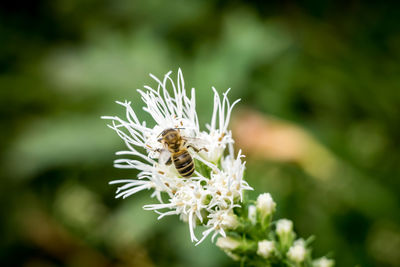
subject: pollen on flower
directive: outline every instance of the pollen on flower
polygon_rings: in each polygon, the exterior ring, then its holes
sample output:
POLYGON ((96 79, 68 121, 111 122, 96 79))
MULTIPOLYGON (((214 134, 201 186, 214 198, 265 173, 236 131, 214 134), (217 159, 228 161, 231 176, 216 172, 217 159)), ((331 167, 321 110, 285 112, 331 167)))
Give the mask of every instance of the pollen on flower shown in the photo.
POLYGON ((206 125, 205 130, 201 129, 197 114, 194 87, 187 93, 182 72, 179 68, 175 80, 170 71, 161 79, 150 75, 157 84, 156 89, 146 85, 138 92, 143 102, 143 108, 152 118, 155 124, 152 128, 148 127, 149 123, 139 120, 129 101, 116 102, 125 109, 125 119, 115 116, 105 116, 101 118, 111 121, 107 126, 114 130, 126 145, 126 149, 116 153, 124 158, 115 160, 114 167, 140 170, 137 179, 113 180, 111 184, 124 184, 118 188, 116 197, 124 198, 143 190, 153 190, 152 197, 156 198, 158 203, 145 205, 143 209, 156 211, 159 215, 159 219, 171 215, 178 215, 180 219, 188 223, 191 240, 199 243, 212 233, 212 240, 218 235, 225 236, 225 230, 236 227, 237 219, 233 212, 233 208, 239 207, 243 197, 243 191, 252 189, 243 178, 244 166, 241 151, 235 157, 231 132, 228 127, 232 110, 239 100, 231 103, 228 98, 228 91, 221 95, 213 87, 213 110, 210 123, 206 125), (199 152, 187 147, 180 147, 187 150, 193 159, 210 171, 200 171, 200 167, 196 163, 194 174, 190 177, 182 178, 173 164, 161 164, 160 158, 163 151, 170 153, 159 140, 160 134, 166 129, 170 128, 178 130, 188 144, 194 147, 203 148, 199 152), (207 217, 206 230, 202 232, 202 237, 199 242, 194 232, 197 223, 202 222, 207 217), (162 193, 168 197, 166 201, 161 198, 162 193))

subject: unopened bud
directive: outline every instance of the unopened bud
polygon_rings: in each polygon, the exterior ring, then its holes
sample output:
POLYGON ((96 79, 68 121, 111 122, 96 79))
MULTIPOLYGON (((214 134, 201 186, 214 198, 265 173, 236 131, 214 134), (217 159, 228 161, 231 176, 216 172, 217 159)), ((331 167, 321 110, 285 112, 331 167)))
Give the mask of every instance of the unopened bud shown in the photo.
POLYGON ((222 249, 222 250, 226 250, 230 251, 234 250, 239 247, 241 243, 238 240, 231 237, 219 237, 216 243, 216 245, 222 249))
POLYGON ((258 242, 257 254, 262 257, 264 258, 268 258, 273 252, 275 248, 274 242, 266 240, 265 240, 258 242))
POLYGON ((325 258, 327 257, 324 257, 317 259, 313 261, 313 266, 316 267, 334 267, 334 261, 331 259, 325 258))
POLYGON ((237 217, 233 212, 229 212, 222 215, 222 226, 226 229, 235 229, 239 224, 238 218, 237 217))
POLYGON ((260 194, 257 199, 257 204, 256 202, 257 209, 260 213, 262 219, 263 219, 267 216, 271 215, 275 210, 276 204, 269 193, 263 193, 265 194, 260 194))
POLYGON ((304 261, 306 254, 307 251, 306 250, 304 241, 302 239, 298 239, 300 240, 295 241, 292 247, 290 247, 288 252, 287 255, 289 259, 295 262, 299 263, 304 261))
POLYGON ((254 226, 255 223, 256 225, 256 220, 257 216, 256 211, 257 213, 256 208, 256 206, 252 205, 251 204, 248 208, 248 218, 254 226))
POLYGON ((276 231, 278 235, 282 237, 282 236, 287 235, 287 234, 292 232, 293 226, 293 222, 287 219, 282 219, 277 221, 276 231))

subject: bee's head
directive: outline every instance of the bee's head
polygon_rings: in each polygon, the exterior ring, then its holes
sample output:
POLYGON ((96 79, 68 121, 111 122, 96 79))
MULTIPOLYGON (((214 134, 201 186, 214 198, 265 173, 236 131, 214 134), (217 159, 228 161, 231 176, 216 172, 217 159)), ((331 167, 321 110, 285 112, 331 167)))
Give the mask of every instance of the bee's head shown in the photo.
POLYGON ((165 129, 160 135, 162 137, 157 140, 162 143, 163 142, 167 144, 173 144, 178 142, 181 138, 180 134, 178 130, 173 128, 167 128, 169 129, 165 129))

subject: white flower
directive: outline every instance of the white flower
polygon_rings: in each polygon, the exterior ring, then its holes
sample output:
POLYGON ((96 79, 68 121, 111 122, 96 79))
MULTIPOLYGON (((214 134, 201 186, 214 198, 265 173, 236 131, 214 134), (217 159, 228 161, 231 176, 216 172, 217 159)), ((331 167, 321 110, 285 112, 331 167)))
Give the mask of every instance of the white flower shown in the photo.
POLYGON ((274 242, 266 240, 264 240, 258 242, 257 254, 262 257, 265 258, 267 258, 271 255, 275 248, 274 242))
POLYGON ((238 240, 231 237, 219 237, 217 240, 216 245, 222 249, 225 250, 230 250, 230 251, 234 250, 239 247, 241 243, 238 240))
POLYGON ((257 208, 260 213, 261 217, 264 218, 267 216, 272 214, 275 210, 276 204, 269 193, 263 193, 258 196, 256 204, 257 208))
POLYGON ((227 96, 229 90, 221 97, 214 88, 214 108, 210 124, 206 125, 207 131, 201 131, 196 110, 195 91, 193 87, 189 97, 186 92, 182 73, 179 68, 176 83, 171 77, 169 71, 162 80, 150 75, 157 83, 157 89, 146 85, 143 90, 138 90, 144 103, 143 109, 150 114, 156 126, 149 127, 147 123, 139 120, 131 106, 131 102, 116 102, 125 108, 126 119, 122 119, 116 116, 105 116, 101 118, 112 121, 108 126, 115 131, 125 142, 127 149, 115 154, 125 157, 115 160, 114 167, 140 170, 137 179, 112 180, 111 184, 123 184, 117 190, 116 196, 124 198, 143 190, 153 190, 152 197, 156 197, 159 203, 143 206, 147 210, 153 210, 159 214, 159 219, 168 215, 178 215, 181 220, 188 222, 191 240, 198 241, 194 232, 197 223, 203 223, 204 217, 210 218, 205 226, 209 229, 204 231, 200 242, 212 232, 214 237, 219 234, 225 236, 225 229, 236 228, 237 220, 233 212, 233 207, 239 207, 243 197, 243 191, 252 189, 243 179, 245 164, 242 159, 241 151, 236 157, 233 151, 233 140, 228 126, 233 106, 240 100, 230 103, 227 96), (173 164, 167 165, 158 160, 161 150, 165 149, 158 140, 162 131, 169 128, 174 128, 180 131, 181 135, 192 145, 198 148, 206 148, 200 152, 187 148, 192 157, 206 166, 210 169, 210 173, 199 172, 198 168, 190 178, 182 178, 173 164), (167 199, 162 200, 162 193, 167 199), (224 153, 227 148, 229 153, 224 153))
POLYGON ((198 241, 194 234, 194 230, 196 223, 196 217, 199 221, 203 220, 201 213, 201 209, 207 208, 207 205, 204 205, 205 199, 208 195, 207 191, 202 188, 199 181, 185 181, 187 182, 182 182, 181 186, 177 188, 177 190, 171 198, 169 199, 170 203, 164 203, 148 205, 144 205, 144 209, 149 210, 154 210, 160 214, 159 219, 167 215, 180 215, 188 221, 191 238, 192 241, 198 241), (158 210, 169 209, 171 210, 163 213, 158 210))
POLYGON ((207 153, 207 159, 212 162, 217 162, 222 155, 226 147, 226 144, 233 144, 232 134, 228 129, 231 114, 233 107, 241 100, 239 99, 230 104, 227 95, 230 89, 227 90, 223 95, 222 99, 214 87, 213 86, 214 96, 214 105, 211 123, 206 125, 207 130, 208 128, 208 133, 203 132, 199 133, 198 137, 203 140, 207 141, 209 150, 213 151, 213 153, 207 153))
POLYGON ((214 232, 212 236, 212 242, 218 234, 223 235, 221 236, 226 237, 225 230, 229 229, 233 229, 237 227, 238 223, 236 217, 233 217, 233 213, 232 208, 234 207, 241 207, 237 204, 228 209, 220 209, 219 207, 214 210, 209 210, 208 221, 206 225, 207 230, 203 231, 201 240, 196 243, 196 245, 201 243, 207 236, 214 232))
MULTIPOLYGON (((233 152, 221 160, 221 171, 215 165, 211 164, 211 167, 216 171, 211 173, 211 178, 208 182, 206 186, 210 193, 214 196, 209 206, 218 206, 222 207, 227 208, 234 204, 238 200, 242 201, 243 195, 243 190, 252 190, 252 189, 247 182, 243 180, 243 176, 245 167, 245 162, 241 161, 242 156, 240 150, 237 157, 238 158, 234 158, 233 152)), ((195 155, 195 158, 201 161, 203 160, 195 155)), ((231 148, 230 151, 234 151, 231 148)))
POLYGON ((278 235, 282 237, 282 236, 286 235, 291 232, 292 232, 293 226, 293 222, 287 219, 281 219, 277 221, 276 231, 278 235))
POLYGON ((306 250, 304 240, 300 239, 295 241, 292 247, 290 247, 288 252, 287 253, 288 258, 293 261, 299 263, 303 261, 304 261, 306 254, 307 251, 306 250))
POLYGON ((316 267, 333 267, 334 265, 334 261, 331 259, 329 259, 325 257, 322 257, 313 261, 313 266, 316 267))

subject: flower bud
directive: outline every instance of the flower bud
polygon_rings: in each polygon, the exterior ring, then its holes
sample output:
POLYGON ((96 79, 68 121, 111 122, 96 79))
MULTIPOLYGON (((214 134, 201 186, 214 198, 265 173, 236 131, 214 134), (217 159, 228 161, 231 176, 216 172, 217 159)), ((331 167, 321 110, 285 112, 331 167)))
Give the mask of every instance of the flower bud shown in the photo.
POLYGON ((334 267, 334 261, 331 259, 325 258, 327 257, 324 257, 317 259, 313 261, 313 266, 316 267, 334 267))
POLYGON ((237 255, 230 251, 225 251, 226 254, 233 259, 233 260, 238 261, 241 259, 240 256, 237 255))
POLYGON ((264 240, 259 242, 258 243, 257 254, 262 257, 264 258, 268 258, 272 254, 275 249, 275 247, 274 242, 266 240, 264 240))
POLYGON ((276 231, 279 236, 281 237, 288 234, 292 232, 293 226, 293 222, 287 219, 281 219, 277 221, 276 231))
POLYGON ((229 237, 219 237, 216 243, 216 245, 222 249, 223 250, 231 251, 237 249, 240 245, 241 244, 238 240, 228 236, 229 237))
POLYGON ((256 223, 257 216, 256 211, 256 206, 252 205, 251 204, 248 208, 248 218, 254 226, 256 223))
POLYGON ((222 221, 221 223, 225 230, 226 229, 235 229, 239 224, 238 218, 237 217, 233 212, 229 212, 222 215, 222 221))
POLYGON ((293 231, 293 225, 292 221, 286 219, 282 219, 277 221, 276 228, 276 232, 279 238, 280 246, 285 250, 292 246, 294 238, 295 238, 295 234, 293 231))
POLYGON ((257 204, 256 202, 257 209, 259 212, 261 216, 262 220, 264 220, 266 216, 268 216, 272 214, 275 210, 276 204, 269 193, 263 193, 265 194, 260 194, 257 199, 257 204))
POLYGON ((297 263, 303 262, 305 258, 307 250, 306 252, 306 250, 304 241, 302 239, 298 239, 300 240, 295 241, 292 247, 290 247, 288 252, 287 255, 289 259, 297 263))

